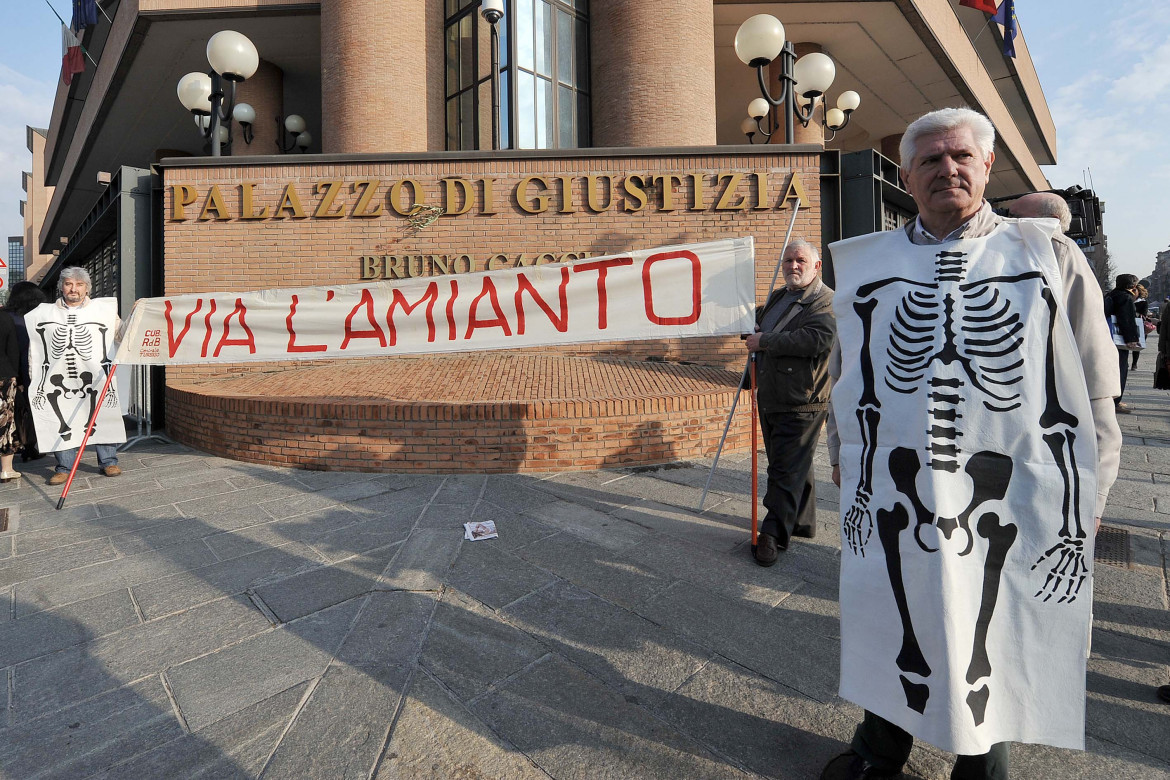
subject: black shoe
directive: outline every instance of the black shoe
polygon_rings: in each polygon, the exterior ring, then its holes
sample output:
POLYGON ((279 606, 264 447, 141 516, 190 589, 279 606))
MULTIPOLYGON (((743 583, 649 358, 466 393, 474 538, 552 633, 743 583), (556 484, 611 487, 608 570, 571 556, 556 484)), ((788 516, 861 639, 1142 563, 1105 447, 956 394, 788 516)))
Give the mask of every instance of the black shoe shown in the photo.
POLYGON ((754 551, 754 555, 758 564, 765 567, 769 567, 775 564, 778 558, 779 548, 777 538, 767 533, 760 532, 757 537, 757 544, 754 551))
POLYGON ((1162 685, 1157 690, 1157 697, 1163 702, 1170 704, 1170 685, 1162 685))
POLYGON ((824 768, 820 776, 820 780, 893 780, 901 775, 901 771, 892 773, 882 772, 851 750, 832 759, 824 768))

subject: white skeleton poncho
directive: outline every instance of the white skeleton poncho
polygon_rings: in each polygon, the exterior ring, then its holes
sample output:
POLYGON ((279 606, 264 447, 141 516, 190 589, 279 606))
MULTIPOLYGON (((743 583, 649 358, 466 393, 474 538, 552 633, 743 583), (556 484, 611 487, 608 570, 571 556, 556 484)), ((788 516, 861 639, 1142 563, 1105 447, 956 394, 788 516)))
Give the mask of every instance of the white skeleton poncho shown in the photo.
POLYGON ((990 235, 931 246, 913 245, 903 230, 851 239, 831 246, 838 281, 835 308, 843 369, 831 398, 840 440, 842 543, 841 587, 841 695, 944 750, 964 755, 984 754, 995 742, 1014 741, 1083 749, 1086 659, 1091 618, 1093 545, 1097 452, 1089 395, 1070 323, 1063 308, 1063 284, 1051 243, 1056 221, 1001 222, 990 235))
MULTIPOLYGON (((67 309, 52 303, 42 304, 25 316, 30 342, 29 353, 30 385, 28 392, 40 451, 51 452, 79 448, 111 364, 109 358, 116 334, 117 302, 115 298, 95 298, 82 308, 67 309)), ((111 383, 88 444, 114 444, 126 441, 125 429, 118 403, 115 383, 111 383)))

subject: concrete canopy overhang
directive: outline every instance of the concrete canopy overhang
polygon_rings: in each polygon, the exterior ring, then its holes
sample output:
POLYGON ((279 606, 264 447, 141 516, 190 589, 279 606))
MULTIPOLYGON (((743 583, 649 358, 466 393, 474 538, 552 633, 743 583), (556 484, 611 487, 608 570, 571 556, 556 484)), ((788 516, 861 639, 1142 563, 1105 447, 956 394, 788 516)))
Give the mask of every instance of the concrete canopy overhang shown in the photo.
MULTIPOLYGON (((71 236, 103 192, 96 180, 97 172, 117 170, 120 166, 149 167, 159 156, 206 155, 204 140, 176 96, 177 81, 187 72, 209 70, 204 47, 212 34, 228 28, 242 32, 254 42, 262 59, 282 69, 284 76, 284 104, 288 112, 302 114, 315 135, 320 136, 320 52, 318 3, 241 2, 239 7, 208 8, 181 0, 122 0, 104 7, 114 20, 111 26, 102 22, 84 44, 97 62, 96 68, 87 60, 87 69, 67 87, 59 83, 47 144, 45 177, 48 185, 57 185, 38 240, 43 253, 58 249, 61 236, 71 236)), ((275 117, 257 117, 257 122, 275 122, 275 117)), ((269 155, 276 149, 262 149, 255 152, 269 155)))
POLYGON ((736 58, 732 42, 741 22, 757 13, 769 13, 782 21, 788 40, 819 44, 837 64, 837 76, 829 95, 830 106, 842 90, 853 89, 861 95, 861 106, 845 129, 826 146, 847 151, 880 147, 881 138, 901 133, 908 123, 929 110, 965 104, 986 114, 997 128, 996 158, 987 195, 991 196, 1048 188, 1039 166, 1055 163, 1055 127, 1022 35, 1016 39, 1016 59, 1003 56, 1001 30, 982 12, 958 5, 956 0, 800 0, 762 3, 733 0, 715 0, 718 137, 720 143, 742 143, 740 127, 748 102, 759 94, 755 73, 736 58))

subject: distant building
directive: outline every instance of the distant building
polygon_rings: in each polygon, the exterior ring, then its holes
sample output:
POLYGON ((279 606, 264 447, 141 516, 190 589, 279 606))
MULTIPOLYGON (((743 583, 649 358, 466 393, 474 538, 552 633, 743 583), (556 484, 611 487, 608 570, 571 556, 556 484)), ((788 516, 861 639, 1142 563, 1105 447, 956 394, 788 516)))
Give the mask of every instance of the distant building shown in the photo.
POLYGON ((1160 305, 1170 293, 1170 247, 1156 254, 1156 261, 1154 270, 1149 276, 1149 302, 1160 305))
POLYGON ((25 261, 24 240, 23 236, 14 236, 8 238, 8 287, 25 280, 25 261))

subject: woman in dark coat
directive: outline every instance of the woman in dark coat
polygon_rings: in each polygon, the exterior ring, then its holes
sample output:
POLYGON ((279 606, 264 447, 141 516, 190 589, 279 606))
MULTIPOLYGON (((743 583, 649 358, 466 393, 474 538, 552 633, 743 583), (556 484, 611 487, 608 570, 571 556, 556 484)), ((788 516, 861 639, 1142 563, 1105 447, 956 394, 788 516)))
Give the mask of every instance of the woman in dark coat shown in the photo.
MULTIPOLYGON (((17 435, 23 443, 24 461, 32 460, 41 456, 37 449, 36 437, 27 392, 30 381, 28 360, 29 338, 23 316, 47 300, 46 294, 35 284, 26 280, 16 284, 11 288, 8 301, 2 309, 8 316, 0 315, 0 319, 12 324, 15 331, 19 353, 18 357, 17 388, 15 406, 17 435)), ((10 467, 3 471, 12 471, 10 467)))

